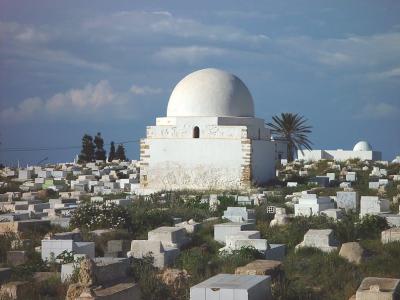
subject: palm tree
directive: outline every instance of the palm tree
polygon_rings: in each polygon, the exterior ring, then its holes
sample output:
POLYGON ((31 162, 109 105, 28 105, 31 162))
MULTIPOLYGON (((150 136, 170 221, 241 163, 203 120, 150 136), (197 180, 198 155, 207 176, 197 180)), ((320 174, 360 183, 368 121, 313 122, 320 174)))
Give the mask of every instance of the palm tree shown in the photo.
POLYGON ((281 113, 281 115, 272 117, 273 123, 267 123, 266 125, 271 128, 271 133, 277 135, 277 137, 285 139, 288 143, 287 147, 288 153, 288 161, 292 161, 294 157, 294 153, 299 149, 302 151, 303 147, 309 150, 311 150, 312 143, 307 136, 311 131, 312 126, 306 124, 308 120, 302 116, 298 114, 288 113, 281 113))

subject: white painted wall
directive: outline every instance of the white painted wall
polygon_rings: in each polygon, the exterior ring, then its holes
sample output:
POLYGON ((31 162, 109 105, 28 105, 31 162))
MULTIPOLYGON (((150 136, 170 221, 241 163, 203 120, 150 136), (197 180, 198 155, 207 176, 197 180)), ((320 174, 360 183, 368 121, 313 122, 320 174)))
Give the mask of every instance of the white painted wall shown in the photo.
POLYGON ((223 188, 230 189, 240 188, 241 166, 243 162, 241 140, 225 139, 200 139, 149 139, 149 154, 150 154, 147 179, 149 188, 160 189, 219 189, 223 188))
POLYGON ((377 151, 363 151, 341 150, 303 150, 302 154, 300 150, 297 151, 298 159, 308 161, 315 161, 323 159, 330 159, 338 161, 344 161, 349 159, 372 160, 381 160, 381 152, 377 151))
POLYGON ((267 141, 259 140, 252 140, 252 180, 254 184, 264 184, 269 180, 275 177, 275 163, 276 165, 275 156, 275 143, 267 141))

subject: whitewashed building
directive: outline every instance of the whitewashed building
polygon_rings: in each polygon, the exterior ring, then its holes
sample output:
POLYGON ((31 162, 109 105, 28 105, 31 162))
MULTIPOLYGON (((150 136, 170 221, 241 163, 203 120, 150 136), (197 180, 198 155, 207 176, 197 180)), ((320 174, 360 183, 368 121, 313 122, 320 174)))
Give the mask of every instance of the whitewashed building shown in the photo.
POLYGON ((192 73, 183 78, 175 87, 170 97, 167 110, 167 117, 156 118, 156 125, 147 127, 146 138, 141 140, 140 151, 140 183, 142 188, 151 190, 192 189, 243 189, 255 185, 265 183, 275 176, 275 163, 277 159, 286 158, 286 153, 282 153, 282 141, 276 141, 272 139, 270 130, 265 127, 263 119, 255 117, 253 99, 248 89, 242 81, 236 76, 221 70, 208 68, 200 70, 192 73))
POLYGON ((341 149, 333 150, 309 150, 305 149, 297 151, 297 156, 299 160, 312 161, 317 161, 323 159, 333 160, 338 161, 344 161, 350 159, 370 160, 374 161, 381 160, 381 151, 374 151, 371 146, 367 141, 360 141, 353 146, 353 150, 345 150, 341 149))

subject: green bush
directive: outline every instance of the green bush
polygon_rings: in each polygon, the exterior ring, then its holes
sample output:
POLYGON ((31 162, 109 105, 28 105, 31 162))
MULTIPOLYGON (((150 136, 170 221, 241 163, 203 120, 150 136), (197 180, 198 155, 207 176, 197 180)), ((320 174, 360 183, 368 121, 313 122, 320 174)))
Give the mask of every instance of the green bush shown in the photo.
POLYGON ((290 253, 284 261, 284 269, 286 276, 283 289, 284 293, 277 299, 349 299, 361 282, 361 275, 358 271, 356 266, 352 265, 342 258, 335 252, 327 254, 312 248, 304 248, 294 252, 290 253))
POLYGON ((99 229, 103 228, 127 228, 130 226, 131 222, 130 216, 126 208, 123 207, 111 202, 105 201, 101 203, 89 202, 84 203, 77 208, 74 212, 71 218, 70 225, 77 228, 99 229))
POLYGON ((142 299, 151 300, 157 300, 161 299, 166 300, 172 299, 171 292, 168 287, 162 282, 158 276, 158 269, 152 266, 153 260, 152 256, 148 256, 141 259, 133 259, 131 266, 131 274, 134 278, 139 284, 141 291, 142 295, 142 299))

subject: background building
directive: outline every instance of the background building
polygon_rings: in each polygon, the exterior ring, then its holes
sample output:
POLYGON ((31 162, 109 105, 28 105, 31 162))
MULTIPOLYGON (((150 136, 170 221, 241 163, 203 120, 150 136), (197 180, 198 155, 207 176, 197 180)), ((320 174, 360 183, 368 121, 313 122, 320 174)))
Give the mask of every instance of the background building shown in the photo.
POLYGON ((181 80, 174 89, 170 97, 166 117, 156 118, 156 125, 147 127, 147 137, 141 140, 140 159, 140 181, 142 188, 159 190, 182 189, 241 189, 256 185, 265 183, 275 176, 275 166, 277 158, 286 158, 281 149, 286 147, 276 146, 281 142, 271 140, 270 130, 265 127, 264 120, 254 116, 254 106, 252 97, 247 87, 238 77, 224 71, 210 68, 197 71, 190 74, 181 80))
POLYGON ((380 151, 374 151, 371 146, 367 141, 360 141, 354 146, 353 150, 344 150, 340 149, 336 150, 304 150, 302 151, 298 150, 297 155, 299 160, 314 161, 322 159, 326 159, 340 161, 344 161, 349 159, 372 160, 381 160, 381 156, 382 156, 380 151))

